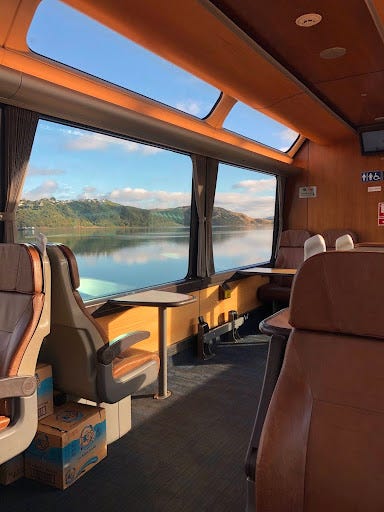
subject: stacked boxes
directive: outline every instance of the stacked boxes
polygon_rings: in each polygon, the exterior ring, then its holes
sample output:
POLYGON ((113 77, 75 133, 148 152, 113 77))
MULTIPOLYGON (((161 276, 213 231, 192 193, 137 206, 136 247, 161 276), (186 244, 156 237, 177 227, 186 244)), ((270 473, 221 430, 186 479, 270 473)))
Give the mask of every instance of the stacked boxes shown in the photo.
POLYGON ((25 476, 62 489, 66 488, 88 471, 107 455, 105 410, 101 408, 73 402, 69 402, 56 408, 53 414, 39 421, 38 431, 30 446, 25 453, 25 476))
POLYGON ((107 453, 106 432, 106 414, 104 408, 73 402, 64 403, 58 407, 53 406, 52 370, 49 364, 38 364, 35 375, 37 380, 38 428, 34 440, 25 452, 0 465, 0 484, 6 485, 11 483, 23 476, 63 489, 69 486, 105 457, 107 453))
MULTIPOLYGON (((39 420, 53 413, 53 393, 52 370, 51 365, 41 363, 37 365, 35 375, 37 382, 37 396, 38 418, 39 420)), ((0 465, 0 484, 7 485, 15 481, 24 476, 24 454, 20 454, 0 465)), ((12 404, 10 399, 9 404, 3 407, 9 407, 9 414, 11 414, 12 404)))
MULTIPOLYGON (((99 406, 105 409, 106 421, 106 435, 107 445, 119 439, 129 431, 131 430, 131 396, 127 396, 118 402, 111 404, 102 402, 99 406)), ((79 399, 78 402, 96 406, 96 403, 85 399, 79 399)))
POLYGON ((36 368, 35 376, 37 381, 37 389, 38 411, 38 420, 42 419, 52 414, 53 412, 53 392, 52 369, 50 365, 42 363, 39 363, 36 368))
POLYGON ((24 454, 19 454, 8 461, 0 465, 0 484, 7 485, 15 481, 24 476, 24 454))

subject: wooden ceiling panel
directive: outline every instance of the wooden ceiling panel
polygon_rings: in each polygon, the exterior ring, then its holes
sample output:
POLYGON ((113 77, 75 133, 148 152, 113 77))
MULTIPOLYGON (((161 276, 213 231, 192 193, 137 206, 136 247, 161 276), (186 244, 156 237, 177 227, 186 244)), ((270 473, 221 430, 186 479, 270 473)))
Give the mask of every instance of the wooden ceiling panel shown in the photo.
POLYGON ((353 133, 347 124, 341 125, 339 120, 331 115, 323 106, 312 101, 310 97, 303 93, 282 101, 265 111, 266 114, 271 115, 282 122, 287 119, 291 120, 289 126, 300 126, 300 133, 311 140, 322 145, 327 144, 331 141, 343 140, 351 137, 353 133))
POLYGON ((361 114, 364 109, 371 112, 381 108, 378 104, 378 91, 382 89, 381 73, 384 69, 384 44, 365 0, 317 0, 315 4, 302 0, 289 1, 283 0, 275 0, 271 2, 254 2, 254 0, 209 0, 314 93, 351 124, 356 127, 367 117, 361 114), (370 91, 376 89, 377 93, 369 96, 361 106, 355 104, 358 88, 340 95, 340 87, 347 78, 351 78, 351 82, 345 81, 344 85, 369 83, 370 91), (313 12, 322 15, 322 20, 318 25, 303 28, 296 25, 295 20, 301 15, 313 12), (339 47, 347 49, 345 55, 336 59, 322 59, 319 52, 332 47, 339 47))
POLYGON ((339 109, 355 121, 356 126, 371 125, 375 123, 375 118, 384 116, 384 104, 383 100, 384 82, 384 70, 379 72, 352 77, 348 77, 341 80, 323 83, 318 85, 319 89, 323 95, 329 98, 331 102, 337 105, 339 109))
POLYGON ((384 47, 364 0, 317 0, 315 5, 308 5, 308 1, 302 0, 293 1, 277 0, 270 2, 254 2, 254 0, 211 0, 213 4, 227 12, 253 39, 287 68, 293 70, 295 75, 303 77, 306 81, 311 83, 365 73, 383 69, 384 47), (319 24, 312 27, 298 27, 295 22, 296 18, 308 12, 315 12, 321 15, 323 19, 319 24), (330 47, 344 47, 348 51, 342 59, 326 60, 320 58, 320 52, 330 47))

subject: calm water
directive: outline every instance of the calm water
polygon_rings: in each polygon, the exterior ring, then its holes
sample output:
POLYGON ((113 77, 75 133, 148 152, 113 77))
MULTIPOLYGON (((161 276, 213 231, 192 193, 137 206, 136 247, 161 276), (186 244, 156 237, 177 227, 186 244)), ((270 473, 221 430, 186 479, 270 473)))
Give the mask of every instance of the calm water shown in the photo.
MULTIPOLYGON (((140 229, 112 230, 97 229, 76 231, 62 230, 44 230, 50 242, 59 242, 69 246, 76 255, 81 278, 80 293, 85 300, 90 299, 177 280, 185 278, 188 268, 189 242, 189 228, 175 228, 152 231, 140 229)), ((215 227, 213 236, 215 268, 217 272, 247 265, 268 261, 270 257, 273 229, 243 229, 228 227, 215 227)), ((34 239, 35 234, 19 232, 19 241, 30 241, 34 239)), ((36 228, 35 233, 40 231, 36 228)))

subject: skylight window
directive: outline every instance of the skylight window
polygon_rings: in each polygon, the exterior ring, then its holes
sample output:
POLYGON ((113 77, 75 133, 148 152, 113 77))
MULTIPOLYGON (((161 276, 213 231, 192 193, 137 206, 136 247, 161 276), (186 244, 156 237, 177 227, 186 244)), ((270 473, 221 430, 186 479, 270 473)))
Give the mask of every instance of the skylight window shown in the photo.
POLYGON ((27 37, 27 42, 32 51, 39 54, 150 98, 200 118, 207 116, 218 99, 220 91, 180 68, 156 55, 94 20, 57 0, 42 0, 32 21, 27 37))
POLYGON ((289 150, 298 137, 298 133, 285 126, 241 102, 237 102, 231 110, 224 122, 223 127, 226 129, 234 132, 273 148, 285 152, 289 150))

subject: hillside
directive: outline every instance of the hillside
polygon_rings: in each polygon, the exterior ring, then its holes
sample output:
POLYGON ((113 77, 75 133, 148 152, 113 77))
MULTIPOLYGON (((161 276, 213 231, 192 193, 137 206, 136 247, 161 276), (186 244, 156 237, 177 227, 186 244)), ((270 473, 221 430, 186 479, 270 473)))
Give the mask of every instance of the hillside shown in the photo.
MULTIPOLYGON (((91 200, 59 201, 52 198, 34 201, 26 200, 21 201, 17 210, 17 227, 21 228, 30 226, 51 228, 52 227, 135 227, 188 226, 190 219, 190 208, 186 206, 168 209, 155 209, 151 210, 122 205, 104 200, 91 200)), ((254 219, 243 214, 232 212, 222 208, 214 208, 213 217, 213 225, 260 226, 273 224, 273 220, 267 219, 254 219)))

